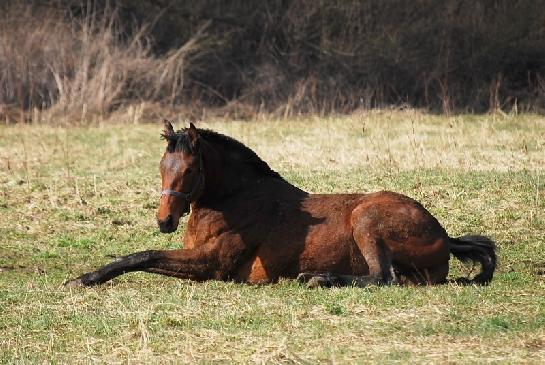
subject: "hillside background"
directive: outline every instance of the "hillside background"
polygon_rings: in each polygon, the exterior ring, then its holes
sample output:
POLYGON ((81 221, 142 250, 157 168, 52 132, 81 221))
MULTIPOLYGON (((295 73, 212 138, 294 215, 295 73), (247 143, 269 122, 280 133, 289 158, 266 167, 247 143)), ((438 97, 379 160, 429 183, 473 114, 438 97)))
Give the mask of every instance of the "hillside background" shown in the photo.
POLYGON ((93 116, 107 117, 121 113, 140 119, 144 114, 180 113, 195 118, 206 117, 206 112, 242 119, 264 113, 287 117, 302 114, 349 113, 359 108, 414 107, 442 113, 475 112, 543 112, 545 104, 545 0, 487 1, 452 0, 448 1, 411 1, 285 0, 251 1, 242 0, 158 1, 143 0, 87 1, 58 0, 54 1, 3 1, 0 6, 0 120, 50 121, 61 114, 71 120, 85 120, 93 116))

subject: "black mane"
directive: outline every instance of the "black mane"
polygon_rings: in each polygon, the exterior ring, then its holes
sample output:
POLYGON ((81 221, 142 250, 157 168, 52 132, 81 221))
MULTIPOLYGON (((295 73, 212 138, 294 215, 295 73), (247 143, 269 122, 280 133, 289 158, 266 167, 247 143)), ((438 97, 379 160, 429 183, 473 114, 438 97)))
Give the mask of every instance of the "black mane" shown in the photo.
MULTIPOLYGON (((242 159, 246 163, 252 167, 258 172, 264 175, 276 178, 281 178, 281 176, 275 171, 252 150, 240 142, 230 137, 208 129, 199 129, 198 131, 200 138, 214 146, 219 146, 228 151, 232 151, 238 154, 242 159)), ((185 153, 193 153, 193 151, 187 131, 189 130, 185 128, 170 135, 162 135, 165 139, 169 141, 169 147, 167 147, 170 152, 181 151, 185 153)))

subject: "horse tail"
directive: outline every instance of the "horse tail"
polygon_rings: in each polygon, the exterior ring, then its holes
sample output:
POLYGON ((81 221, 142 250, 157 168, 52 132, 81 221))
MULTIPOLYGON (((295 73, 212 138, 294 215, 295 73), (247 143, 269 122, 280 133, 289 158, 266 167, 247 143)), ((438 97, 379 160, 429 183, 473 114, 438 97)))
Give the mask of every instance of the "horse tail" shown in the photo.
POLYGON ((456 258, 465 263, 481 263, 481 272, 478 274, 471 280, 464 278, 457 280, 466 283, 472 283, 480 285, 486 285, 492 280, 496 265, 496 261, 495 244, 493 240, 485 236, 475 235, 467 235, 455 238, 450 238, 450 243, 449 247, 450 251, 456 258))

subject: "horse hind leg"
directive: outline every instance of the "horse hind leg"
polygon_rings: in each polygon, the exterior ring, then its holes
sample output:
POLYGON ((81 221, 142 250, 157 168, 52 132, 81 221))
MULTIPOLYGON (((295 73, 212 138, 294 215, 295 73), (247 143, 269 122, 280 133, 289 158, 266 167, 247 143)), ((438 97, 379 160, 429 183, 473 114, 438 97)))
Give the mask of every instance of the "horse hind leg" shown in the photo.
POLYGON ((354 238, 369 268, 369 273, 365 276, 347 276, 343 277, 343 281, 347 282, 347 285, 361 286, 374 285, 382 285, 393 284, 397 282, 395 272, 392 263, 392 254, 382 238, 371 235, 364 229, 357 227, 354 231, 354 238))
MULTIPOLYGON (((369 271, 368 275, 361 276, 351 275, 338 275, 334 278, 336 286, 352 286, 363 287, 371 285, 385 285, 397 283, 395 272, 392 263, 392 254, 382 238, 377 235, 372 234, 372 229, 368 229, 365 223, 353 228, 353 237, 368 266, 369 271)), ((313 283, 309 280, 309 286, 313 283)))
POLYGON ((363 287, 373 285, 380 285, 396 283, 396 278, 392 263, 392 254, 381 239, 375 238, 365 234, 361 234, 356 231, 354 237, 359 248, 366 261, 369 268, 369 274, 364 276, 354 275, 347 275, 327 273, 300 273, 296 280, 301 283, 306 283, 309 288, 324 287, 352 286, 363 287))

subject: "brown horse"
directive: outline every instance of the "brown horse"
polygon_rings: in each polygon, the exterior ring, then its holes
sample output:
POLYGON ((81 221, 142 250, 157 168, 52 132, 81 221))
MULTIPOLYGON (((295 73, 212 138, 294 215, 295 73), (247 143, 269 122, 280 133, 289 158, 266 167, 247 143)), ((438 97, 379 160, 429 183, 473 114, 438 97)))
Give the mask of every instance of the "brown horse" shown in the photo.
POLYGON ((191 211, 182 249, 164 251, 154 250, 141 252, 122 257, 94 271, 67 282, 67 286, 87 286, 103 283, 126 272, 142 271, 195 280, 231 280, 253 284, 274 282, 281 278, 296 278, 312 287, 400 283, 437 284, 446 282, 451 254, 465 262, 469 261, 481 263, 481 272, 468 283, 487 284, 492 279, 496 264, 495 246, 492 240, 483 236, 450 237, 439 223, 421 204, 406 196, 388 191, 368 194, 309 194, 287 182, 251 150, 236 140, 209 130, 197 130, 194 125, 176 132, 167 120, 162 135, 168 144, 160 164, 162 190, 157 220, 161 232, 175 232, 181 216, 191 211))

